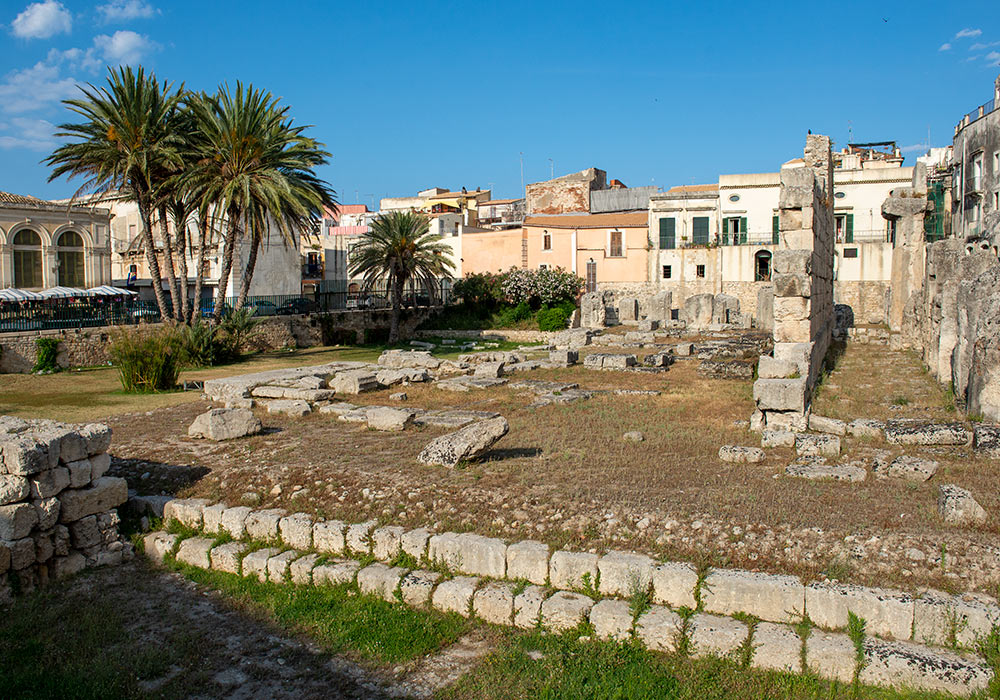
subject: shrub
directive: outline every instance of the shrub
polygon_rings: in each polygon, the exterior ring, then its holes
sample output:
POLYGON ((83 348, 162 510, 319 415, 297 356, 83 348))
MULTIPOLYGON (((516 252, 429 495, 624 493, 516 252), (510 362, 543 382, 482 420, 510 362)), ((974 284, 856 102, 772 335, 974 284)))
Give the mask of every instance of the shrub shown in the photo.
POLYGON ((118 368, 123 389, 131 393, 164 391, 173 390, 176 386, 180 368, 179 357, 182 342, 177 331, 170 328, 165 328, 155 332, 120 329, 112 332, 109 350, 113 363, 118 368))
POLYGON ((244 350, 256 332, 261 320, 254 315, 254 310, 247 308, 229 312, 225 315, 221 324, 221 329, 225 336, 226 345, 224 349, 226 357, 224 359, 232 360, 239 359, 242 355, 244 350))
POLYGON ((33 372, 42 373, 47 373, 58 372, 60 368, 57 362, 58 346, 60 342, 57 338, 39 338, 35 341, 37 352, 36 362, 33 368, 33 372))
POLYGON ((539 330, 544 331, 561 331, 567 328, 570 316, 576 308, 572 303, 567 304, 566 302, 552 307, 544 306, 538 313, 537 319, 539 330))
POLYGON ((201 367, 211 366, 217 363, 223 351, 222 343, 218 335, 219 327, 206 320, 197 319, 189 326, 180 326, 178 332, 179 348, 178 361, 182 366, 201 367))
POLYGON ((466 305, 484 307, 488 309, 494 309, 502 299, 501 284, 501 275, 490 273, 470 273, 463 278, 455 282, 453 286, 453 294, 466 305))
POLYGON ((520 322, 525 321, 531 318, 533 314, 531 307, 525 300, 514 306, 503 309, 496 317, 495 324, 500 327, 508 327, 513 326, 520 322))
POLYGON ((523 301, 531 303, 535 308, 543 304, 550 305, 575 300, 582 289, 584 281, 574 273, 565 271, 561 268, 549 269, 535 269, 513 268, 501 276, 500 287, 502 295, 509 303, 517 304, 523 301))

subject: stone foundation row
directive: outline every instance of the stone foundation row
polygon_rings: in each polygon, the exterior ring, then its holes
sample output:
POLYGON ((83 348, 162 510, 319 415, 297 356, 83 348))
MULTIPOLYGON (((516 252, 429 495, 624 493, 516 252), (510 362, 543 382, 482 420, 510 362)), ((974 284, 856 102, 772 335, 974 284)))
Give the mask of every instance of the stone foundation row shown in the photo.
MULTIPOLYGON (((905 642, 889 642, 871 638, 859 639, 866 662, 858 669, 856 644, 847 635, 812 629, 801 635, 794 626, 767 622, 746 622, 729 617, 656 605, 635 612, 627 601, 593 596, 534 584, 495 580, 477 576, 451 576, 434 571, 375 563, 363 567, 358 561, 279 547, 252 548, 249 543, 236 541, 218 545, 209 537, 183 537, 165 532, 152 532, 145 537, 145 551, 150 558, 161 561, 170 553, 181 563, 272 582, 305 585, 353 585, 362 593, 389 601, 476 618, 491 624, 557 632, 576 629, 588 622, 597 638, 623 641, 635 637, 653 651, 724 657, 761 669, 810 673, 849 684, 856 675, 863 684, 910 687, 965 695, 987 687, 993 672, 980 660, 905 642)), ((424 538, 411 535, 410 542, 424 538)))

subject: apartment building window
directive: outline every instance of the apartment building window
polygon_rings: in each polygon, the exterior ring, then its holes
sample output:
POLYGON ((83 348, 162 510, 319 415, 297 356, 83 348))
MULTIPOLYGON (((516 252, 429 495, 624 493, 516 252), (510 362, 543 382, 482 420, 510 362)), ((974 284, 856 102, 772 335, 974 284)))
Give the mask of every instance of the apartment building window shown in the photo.
POLYGON ((539 266, 540 271, 541 270, 545 270, 549 269, 550 266, 549 265, 545 263, 541 263, 539 266))
POLYGON ((41 237, 35 232, 28 229, 21 229, 13 237, 13 260, 14 286, 18 288, 39 288, 43 287, 41 237))
POLYGON ((970 191, 979 191, 981 188, 983 164, 982 154, 981 153, 973 157, 972 170, 972 175, 969 187, 970 191))
POLYGON ((611 231, 609 234, 609 248, 608 257, 623 257, 623 232, 619 231, 611 231))
POLYGON ((705 278, 706 266, 703 264, 697 264, 696 267, 696 278, 705 278))
POLYGON ((993 193, 993 208, 995 212, 1000 210, 1000 191, 998 191, 993 193))
POLYGON ((854 218, 853 214, 839 214, 835 216, 836 232, 836 242, 841 243, 853 243, 854 239, 854 218))
POLYGON ((692 243, 695 245, 709 245, 709 217, 693 217, 692 222, 692 243))
POLYGON ((723 245, 738 245, 747 243, 747 234, 748 226, 746 217, 728 217, 723 219, 722 242, 723 245))
POLYGON ((674 249, 676 246, 676 219, 672 218, 661 218, 659 221, 659 249, 674 249))
POLYGON ((60 286, 85 287, 84 243, 83 238, 77 233, 73 231, 67 231, 62 233, 57 242, 58 278, 60 286))
POLYGON ((671 279, 672 275, 672 267, 669 265, 662 265, 662 279, 671 279))
POLYGON ((779 219, 778 215, 773 215, 772 220, 772 245, 778 245, 780 241, 780 226, 779 219))
POLYGON ((547 251, 552 249, 552 240, 551 235, 546 229, 542 236, 542 249, 547 251))

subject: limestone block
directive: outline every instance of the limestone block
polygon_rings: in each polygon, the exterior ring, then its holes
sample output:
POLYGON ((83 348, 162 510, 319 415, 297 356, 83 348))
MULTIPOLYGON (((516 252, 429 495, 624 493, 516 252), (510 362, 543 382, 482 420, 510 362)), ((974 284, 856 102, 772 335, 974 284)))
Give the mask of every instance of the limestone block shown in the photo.
MULTIPOLYGON (((5 505, 19 501, 26 500, 30 494, 30 485, 27 477, 18 475, 8 475, 0 474, 0 505, 5 505)), ((88 482, 89 480, 89 461, 88 464, 88 482)))
POLYGON ((948 524, 964 526, 975 526, 984 524, 987 519, 987 512, 974 498, 971 492, 954 484, 940 485, 937 504, 939 513, 943 520, 948 524))
POLYGON ((810 318, 811 310, 810 299, 798 296, 788 297, 775 296, 773 311, 776 325, 779 326, 789 321, 804 321, 810 318))
POLYGON ((319 555, 315 554, 307 554, 296 559, 290 563, 289 568, 290 579, 292 583, 303 585, 308 585, 312 583, 312 572, 319 560, 319 555))
POLYGON ((833 633, 813 628, 806 640, 806 662, 808 669, 823 678, 834 680, 847 684, 853 681, 855 666, 855 647, 850 638, 845 634, 833 633))
POLYGON ((333 585, 344 585, 353 583, 360 566, 359 562, 348 559, 342 559, 333 562, 315 566, 312 571, 312 577, 314 585, 326 584, 333 585))
POLYGON ((972 437, 971 432, 960 423, 916 425, 895 421, 888 421, 885 427, 885 440, 891 444, 932 446, 937 445, 967 445, 972 437))
POLYGON ((863 467, 856 464, 840 464, 832 465, 827 463, 824 457, 807 456, 798 458, 786 467, 785 474, 792 477, 816 480, 830 480, 850 482, 855 483, 864 481, 868 475, 863 467))
POLYGON ((974 427, 973 447, 976 451, 994 459, 1000 458, 1000 426, 988 424, 978 423, 974 427))
POLYGON ((181 541, 181 542, 176 554, 176 559, 181 562, 189 565, 204 569, 210 568, 211 564, 209 555, 215 541, 211 538, 193 537, 181 541))
POLYGON ((479 583, 479 579, 475 577, 459 576, 443 582, 439 584, 432 594, 432 604, 434 608, 446 612, 454 612, 466 617, 470 616, 473 596, 479 583))
POLYGON ((265 405, 269 414, 282 414, 294 417, 302 417, 312 412, 310 404, 304 400, 294 399, 277 399, 263 402, 265 405))
POLYGON ((813 336, 812 331, 812 322, 807 319, 802 320, 787 320, 780 322, 775 321, 775 328, 773 332, 774 339, 776 343, 784 344, 789 343, 797 344, 810 342, 813 336))
POLYGON ((605 595, 629 597, 638 591, 648 591, 652 582, 653 560, 647 556, 630 552, 618 551, 612 551, 600 558, 598 562, 598 569, 600 577, 599 592, 605 595))
POLYGON ((430 442, 418 456, 418 461, 431 465, 440 465, 452 467, 463 461, 475 459, 488 452, 491 447, 509 431, 509 425, 505 418, 499 416, 495 418, 475 422, 465 426, 457 431, 436 438, 430 442))
POLYGON ((507 577, 511 579, 523 579, 535 584, 542 585, 547 583, 549 572, 549 546, 541 542, 526 540, 509 545, 507 549, 507 577))
POLYGON ((242 560, 242 575, 245 577, 251 577, 263 582, 267 580, 267 562, 272 557, 280 554, 280 550, 276 548, 265 548, 248 553, 242 560))
POLYGON ((44 563, 49 561, 54 553, 53 537, 54 533, 50 532, 49 533, 37 532, 31 536, 34 546, 35 561, 38 563, 44 563))
POLYGON ((743 623, 731 618, 699 613, 691 617, 689 624, 689 632, 693 656, 702 657, 712 655, 722 657, 733 655, 746 640, 748 633, 748 627, 743 623))
POLYGON ((367 427, 372 430, 392 432, 404 431, 406 427, 412 425, 416 412, 412 410, 405 410, 386 407, 377 407, 367 410, 367 427))
POLYGON ((405 604, 416 607, 425 607, 430 600, 434 586, 441 577, 441 573, 422 570, 410 571, 400 580, 400 591, 402 600, 405 604))
POLYGON ((954 596, 935 590, 923 591, 915 600, 913 638, 917 643, 945 646, 956 643, 969 648, 974 647, 977 638, 987 636, 994 625, 1000 625, 1000 607, 995 599, 984 594, 970 593, 954 596))
POLYGON ((390 567, 381 563, 375 563, 357 571, 357 583, 361 593, 375 596, 390 602, 396 602, 395 592, 399 587, 400 581, 408 570, 402 567, 390 567))
POLYGON ((96 516, 88 516, 68 525, 73 547, 80 549, 85 549, 100 544, 102 539, 101 531, 99 529, 96 516))
POLYGON ((514 585, 507 582, 490 582, 475 592, 473 603, 473 610, 476 616, 482 620, 494 624, 508 626, 512 625, 514 609, 514 585))
POLYGON ((487 576, 494 578, 504 578, 506 571, 506 545, 502 540, 471 534, 444 533, 430 537, 428 549, 428 556, 431 561, 441 562, 452 569, 466 573, 487 576))
POLYGON ((32 503, 17 503, 8 505, 0 506, 0 539, 7 540, 14 540, 27 537, 38 522, 38 514, 32 503))
POLYGON ((774 293, 775 299, 783 297, 797 297, 808 298, 812 296, 812 277, 808 275, 796 273, 777 273, 772 276, 772 282, 774 286, 774 293))
POLYGON ((720 461, 730 463, 746 463, 750 464, 763 462, 767 457, 761 448, 731 445, 726 445, 719 448, 718 457, 720 461))
POLYGON ((821 435, 802 434, 796 435, 795 442, 796 454, 800 456, 820 456, 832 458, 837 458, 840 454, 841 446, 839 437, 832 435, 821 435))
POLYGON ((527 587, 514 598, 514 626, 524 629, 534 629, 539 625, 541 617, 541 608, 545 598, 545 589, 540 586, 535 585, 527 587))
POLYGON ((848 424, 847 429, 847 434, 852 436, 879 439, 884 438, 884 423, 875 420, 867 419, 857 419, 848 424))
POLYGON ((801 672, 801 652, 802 644, 801 639, 794 629, 788 626, 766 622, 760 622, 755 628, 752 641, 754 649, 751 665, 757 668, 790 672, 801 672))
POLYGON ((702 590, 703 607, 708 612, 729 615, 744 613, 756 616, 760 619, 775 622, 788 622, 800 619, 804 608, 804 586, 798 578, 793 576, 775 575, 732 569, 717 569, 710 572, 706 578, 702 590))
POLYGON ((633 617, 628 603, 618 600, 605 599, 598 602, 591 608, 589 618, 590 622, 594 629, 595 636, 602 639, 611 639, 617 641, 624 641, 630 638, 633 626, 633 617))
POLYGON ((49 573, 50 577, 57 580, 64 579, 77 574, 86 567, 86 559, 80 552, 72 552, 65 556, 57 556, 49 563, 49 573))
POLYGON ((279 526, 281 518, 286 515, 286 511, 282 509, 267 509, 258 511, 252 511, 247 517, 245 523, 246 533, 249 538, 264 541, 276 540, 279 536, 279 526))
POLYGON ((60 502, 56 497, 40 500, 36 500, 32 502, 38 516, 38 522, 37 527, 41 530, 48 530, 54 527, 58 521, 61 506, 60 502))
POLYGON ((564 350, 554 350, 549 352, 549 362, 559 366, 571 366, 577 363, 579 358, 579 354, 577 350, 566 349, 564 350))
POLYGON ((883 460, 876 460, 872 470, 880 478, 897 478, 917 482, 924 482, 933 477, 940 465, 935 460, 909 455, 902 455, 887 463, 883 460))
POLYGON ((345 546, 344 532, 346 527, 345 523, 337 520, 328 520, 315 523, 313 530, 313 534, 314 546, 317 551, 330 554, 340 554, 344 552, 345 546))
POLYGON ((82 489, 68 489, 60 495, 61 507, 60 522, 70 522, 92 514, 102 513, 118 506, 126 502, 128 497, 127 484, 124 479, 113 477, 101 477, 93 482, 92 486, 82 489))
POLYGON ((347 551, 357 554, 369 554, 371 551, 371 535, 377 524, 377 520, 369 520, 364 522, 355 524, 348 525, 345 532, 345 544, 347 551))
POLYGON ((296 513, 281 518, 279 522, 279 531, 282 541, 290 547, 300 550, 306 550, 313 547, 313 517, 305 513, 296 513))
POLYGON ((246 537, 246 529, 245 524, 248 517, 253 511, 250 507, 238 506, 237 507, 227 508, 222 512, 221 525, 222 530, 237 540, 246 537))
POLYGON ((267 564, 267 571, 269 580, 273 582, 285 582, 290 580, 290 564, 302 554, 294 550, 287 550, 268 559, 267 564))
POLYGON ((89 459, 91 466, 91 481, 95 481, 105 475, 110 468, 110 456, 106 453, 96 455, 92 455, 89 459))
POLYGON ((679 615, 667 608, 655 605, 638 617, 635 625, 636 635, 649 650, 671 653, 675 652, 682 633, 682 621, 679 615))
POLYGON ((584 582, 588 577, 591 586, 596 585, 598 570, 597 566, 599 558, 597 554, 559 550, 552 554, 549 566, 550 583, 553 587, 563 589, 578 589, 584 587, 584 582))
POLYGON ((172 552, 176 544, 179 539, 179 535, 158 531, 147 534, 143 539, 145 555, 155 560, 162 562, 165 555, 172 552))
POLYGON ((805 377, 795 379, 759 379, 754 383, 753 392, 753 398, 760 410, 805 412, 807 392, 805 377))
POLYGON ((58 464, 58 437, 43 442, 35 436, 23 435, 8 435, 0 445, 2 452, 2 458, 0 462, 4 472, 15 475, 29 476, 54 467, 58 464), (55 458, 50 460, 50 446, 55 458))
POLYGON ((239 438, 260 433, 263 428, 261 421, 249 410, 244 408, 213 408, 195 418, 188 430, 188 437, 203 438, 215 441, 221 441, 239 438))
POLYGON ((554 631, 559 632, 576 628, 580 623, 586 621, 594 602, 590 597, 581 594, 565 591, 558 591, 542 603, 541 616, 541 623, 544 628, 554 631))
POLYGON ((773 257, 773 264, 775 276, 786 274, 812 276, 813 259, 813 251, 804 249, 782 249, 774 252, 773 257))
POLYGON ((213 548, 210 553, 211 564, 211 568, 217 570, 234 574, 241 575, 241 562, 244 554, 248 548, 247 544, 240 542, 228 542, 213 548))
POLYGON ((809 429, 817 432, 841 436, 847 435, 847 425, 844 421, 827 417, 811 414, 809 418, 809 429))
POLYGON ((174 520, 187 527, 199 530, 203 525, 203 509, 211 503, 206 499, 174 499, 164 504, 164 522, 174 520))
POLYGON ((787 447, 794 447, 796 434, 792 431, 778 430, 762 430, 761 446, 764 448, 787 447))
POLYGON ((698 576, 694 567, 688 563, 678 562, 670 562, 655 565, 652 572, 653 594, 653 599, 655 603, 668 605, 674 608, 687 607, 693 610, 697 604, 694 593, 698 580, 698 576))
POLYGON ((417 561, 421 561, 426 556, 428 543, 431 533, 427 528, 418 528, 406 532, 402 535, 400 544, 402 551, 414 557, 417 561))
POLYGON ((377 559, 383 561, 390 561, 396 557, 401 551, 401 539, 404 532, 404 528, 397 526, 387 526, 375 529, 372 534, 373 550, 373 556, 377 559))
POLYGON ((30 537, 26 537, 15 540, 6 542, 6 546, 10 553, 10 568, 16 570, 22 570, 35 564, 36 560, 36 549, 34 540, 30 537))
POLYGON ((620 370, 624 370, 637 364, 637 359, 635 355, 629 354, 612 354, 604 356, 602 367, 603 369, 620 370))
POLYGON ((87 455, 92 456, 107 452, 110 447, 112 435, 112 430, 108 425, 96 424, 88 424, 79 429, 79 434, 86 442, 86 449, 87 455))
POLYGON ((929 648, 906 642, 890 642, 869 637, 864 640, 866 663, 860 674, 859 680, 866 684, 886 686, 905 686, 922 690, 928 690, 963 695, 985 690, 992 676, 990 669, 983 660, 976 656, 963 657, 948 651, 929 648))
POLYGON ((221 532, 223 528, 223 516, 227 509, 224 503, 213 504, 215 505, 206 506, 202 511, 203 530, 207 533, 215 534, 221 532))
POLYGON ((806 613, 815 624, 828 628, 846 628, 848 621, 848 611, 866 620, 866 631, 870 634, 908 640, 911 634, 914 612, 914 601, 911 596, 900 591, 876 588, 869 588, 845 584, 814 583, 807 586, 805 591, 806 613))
POLYGON ((375 374, 367 370, 362 369, 340 372, 329 382, 330 388, 339 394, 352 394, 356 395, 365 392, 377 390, 379 386, 375 374))
POLYGON ((57 495, 70 485, 70 481, 69 470, 64 467, 60 467, 43 471, 33 476, 30 480, 30 490, 32 498, 40 499, 49 498, 57 495))
POLYGON ((796 374, 800 374, 798 366, 793 363, 787 361, 779 360, 767 355, 761 355, 758 362, 758 377, 765 379, 780 379, 793 378, 796 374))
POLYGON ((693 343, 687 342, 683 342, 685 343, 680 343, 674 346, 674 352, 677 356, 682 357, 691 356, 693 352, 694 348, 693 343))

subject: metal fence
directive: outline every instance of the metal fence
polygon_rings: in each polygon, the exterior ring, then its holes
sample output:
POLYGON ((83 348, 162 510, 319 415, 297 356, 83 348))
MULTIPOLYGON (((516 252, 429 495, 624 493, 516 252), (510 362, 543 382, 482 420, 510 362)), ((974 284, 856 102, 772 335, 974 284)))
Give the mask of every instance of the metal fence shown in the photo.
MULTIPOLYGON (((128 298, 90 297, 69 300, 65 299, 0 304, 0 333, 127 325, 158 322, 162 318, 156 301, 128 298)), ((246 307, 253 310, 255 316, 262 317, 341 311, 391 309, 391 293, 384 283, 367 288, 355 283, 332 281, 321 284, 314 293, 296 295, 248 296, 246 307)), ((409 285, 404 289, 401 301, 404 308, 419 308, 451 303, 451 280, 438 280, 430 292, 419 285, 409 285)), ((200 315, 209 316, 215 312, 215 299, 202 297, 199 306, 200 315)), ((238 301, 236 297, 226 297, 223 312, 234 309, 238 301)))

